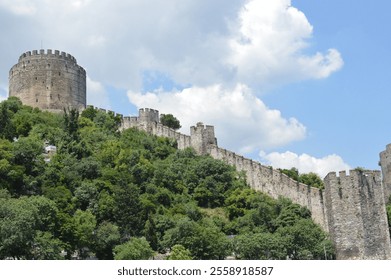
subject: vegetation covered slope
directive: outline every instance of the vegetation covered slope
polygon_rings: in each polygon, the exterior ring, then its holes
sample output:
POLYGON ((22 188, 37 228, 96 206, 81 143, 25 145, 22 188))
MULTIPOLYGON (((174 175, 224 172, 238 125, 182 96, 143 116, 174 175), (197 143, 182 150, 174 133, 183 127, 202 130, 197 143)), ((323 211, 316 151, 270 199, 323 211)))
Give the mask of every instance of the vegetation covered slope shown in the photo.
POLYGON ((312 220, 308 210, 285 199, 274 200, 264 194, 251 190, 246 183, 244 174, 238 173, 231 166, 207 156, 197 156, 192 149, 177 150, 175 141, 165 138, 155 137, 134 129, 118 132, 120 120, 112 115, 89 108, 80 114, 72 110, 62 115, 53 114, 22 105, 18 99, 10 98, 0 104, 0 258, 33 259, 91 258, 106 259, 148 259, 159 254, 169 255, 168 259, 223 259, 229 257, 240 259, 321 259, 334 257, 331 244, 326 235, 312 220), (45 148, 56 147, 56 151, 45 153, 45 148))

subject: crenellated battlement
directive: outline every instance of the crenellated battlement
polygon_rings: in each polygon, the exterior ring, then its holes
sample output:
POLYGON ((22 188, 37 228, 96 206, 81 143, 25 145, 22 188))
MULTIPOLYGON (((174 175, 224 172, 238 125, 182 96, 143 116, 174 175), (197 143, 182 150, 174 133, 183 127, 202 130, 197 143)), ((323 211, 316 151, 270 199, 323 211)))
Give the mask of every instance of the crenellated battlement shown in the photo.
POLYGON ((52 49, 43 50, 45 49, 39 49, 41 50, 36 50, 28 51, 19 56, 19 62, 20 62, 27 59, 42 59, 43 57, 52 58, 57 58, 67 60, 74 63, 78 63, 74 56, 68 53, 62 51, 56 50, 55 49, 54 53, 52 49))
POLYGON ((141 108, 143 109, 139 109, 139 120, 142 122, 154 122, 158 123, 160 122, 159 111, 154 109, 146 108, 141 108))

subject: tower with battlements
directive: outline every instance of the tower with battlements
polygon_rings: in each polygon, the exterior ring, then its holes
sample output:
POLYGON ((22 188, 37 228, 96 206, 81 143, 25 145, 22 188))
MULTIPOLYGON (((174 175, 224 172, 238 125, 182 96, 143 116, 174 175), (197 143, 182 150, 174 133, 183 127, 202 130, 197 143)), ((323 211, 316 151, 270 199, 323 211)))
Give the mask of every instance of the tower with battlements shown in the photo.
POLYGON ((19 58, 18 63, 13 66, 9 72, 9 96, 14 96, 19 97, 23 104, 49 111, 61 111, 65 108, 75 108, 81 110, 86 107, 86 72, 82 67, 78 65, 76 59, 69 54, 56 50, 54 51, 50 50, 30 51, 22 54, 19 58))
POLYGON ((329 173, 324 180, 325 184, 325 194, 326 208, 329 232, 335 246, 337 259, 372 259, 374 260, 391 258, 391 249, 382 183, 381 175, 381 171, 369 171, 351 170, 349 175, 344 172, 339 172, 339 176, 334 172, 329 173))

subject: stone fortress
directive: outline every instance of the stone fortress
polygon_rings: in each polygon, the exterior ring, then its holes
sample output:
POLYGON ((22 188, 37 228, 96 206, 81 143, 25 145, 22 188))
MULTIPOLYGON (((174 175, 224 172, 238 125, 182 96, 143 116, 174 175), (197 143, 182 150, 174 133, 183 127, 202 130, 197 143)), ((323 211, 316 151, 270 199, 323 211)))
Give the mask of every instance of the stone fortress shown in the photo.
POLYGON ((65 108, 72 107, 72 108, 83 109, 86 105, 86 71, 79 65, 74 57, 64 52, 48 50, 41 50, 39 51, 35 50, 31 52, 29 51, 21 55, 17 64, 12 67, 9 73, 9 95, 19 97, 23 103, 30 106, 52 111, 61 111, 65 108))
MULTIPOLYGON (((159 112, 155 109, 140 109, 138 117, 124 117, 120 115, 122 119, 122 129, 134 127, 153 135, 171 138, 176 140, 180 150, 191 146, 199 155, 207 155, 232 165, 239 171, 244 171, 249 185, 254 189, 265 193, 274 198, 282 196, 290 199, 294 202, 306 207, 311 211, 313 220, 321 226, 328 233, 335 246, 337 259, 391 259, 391 245, 386 210, 386 203, 391 193, 391 143, 380 155, 380 163, 382 171, 371 171, 351 170, 348 174, 344 172, 331 172, 324 179, 325 186, 324 190, 307 186, 294 180, 277 170, 219 147, 215 138, 214 127, 198 123, 190 128, 190 135, 183 134, 161 124, 159 112)), ((82 110, 86 107, 86 74, 83 68, 77 65, 76 60, 68 54, 41 50, 25 53, 19 58, 19 62, 11 68, 9 75, 9 95, 19 97, 24 104, 46 110, 59 111, 70 107, 82 110)))

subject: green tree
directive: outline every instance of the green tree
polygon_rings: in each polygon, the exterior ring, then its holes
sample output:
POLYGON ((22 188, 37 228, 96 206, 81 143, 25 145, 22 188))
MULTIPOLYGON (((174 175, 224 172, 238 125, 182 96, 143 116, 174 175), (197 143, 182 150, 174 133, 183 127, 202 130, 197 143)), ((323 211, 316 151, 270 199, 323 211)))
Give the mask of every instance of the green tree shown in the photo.
POLYGON ((109 222, 103 221, 98 227, 96 231, 95 239, 96 239, 94 246, 95 252, 98 259, 111 260, 114 258, 113 253, 113 248, 120 243, 120 238, 119 227, 109 222))
POLYGON ((144 237, 138 238, 134 237, 124 244, 118 245, 114 248, 114 259, 117 260, 146 260, 150 259, 154 256, 154 252, 144 237))
POLYGON ((280 171, 284 174, 285 174, 289 177, 297 181, 299 181, 299 173, 297 168, 292 167, 291 169, 280 169, 280 171))
POLYGON ((330 241, 325 234, 318 225, 314 224, 313 220, 307 219, 301 219, 291 226, 281 227, 276 231, 280 236, 284 237, 286 246, 287 254, 289 258, 298 260, 299 259, 334 259, 334 254, 333 247, 330 241))
POLYGON ((67 110, 64 109, 64 129, 68 135, 71 139, 76 141, 79 140, 79 131, 78 133, 79 125, 78 121, 79 117, 79 113, 76 109, 72 108, 73 109, 67 110))
POLYGON ((152 249, 156 251, 158 248, 158 242, 157 231, 154 219, 153 220, 152 216, 149 216, 148 220, 146 222, 144 227, 145 237, 146 239, 149 243, 152 249))
POLYGON ((117 223, 121 225, 120 232, 121 230, 121 236, 126 238, 128 236, 138 236, 142 230, 145 222, 144 220, 140 198, 140 190, 135 184, 130 184, 119 187, 117 185, 114 189, 115 208, 113 210, 115 219, 117 223))
POLYGON ((287 251, 285 247, 285 240, 281 236, 277 234, 267 233, 246 233, 248 234, 240 235, 236 236, 233 243, 234 253, 237 259, 256 260, 260 259, 281 260, 287 258, 287 251))
POLYGON ((37 260, 59 260, 64 259, 62 253, 63 247, 63 243, 57 238, 53 237, 52 233, 46 232, 37 231, 34 239, 32 247, 31 258, 37 260))
POLYGON ((178 221, 175 227, 166 231, 164 237, 163 246, 167 248, 171 248, 175 245, 181 245, 190 250, 192 256, 196 259, 202 260, 211 259, 223 259, 230 254, 230 244, 228 239, 213 223, 200 224, 186 218, 178 221))
POLYGON ((171 114, 166 114, 161 116, 160 121, 163 125, 167 126, 176 130, 180 128, 181 128, 180 121, 175 117, 171 114))
POLYGON ((75 233, 75 237, 77 238, 76 243, 77 248, 79 255, 82 259, 87 257, 91 251, 93 247, 94 236, 94 232, 96 227, 96 219, 94 215, 89 211, 83 211, 78 209, 75 213, 73 218, 75 233))
POLYGON ((59 258, 60 244, 57 239, 53 238, 52 232, 54 232, 57 221, 57 209, 54 202, 44 197, 39 196, 21 197, 17 199, 11 198, 0 198, 0 259, 9 258, 22 259, 45 258, 52 257, 59 258), (48 243, 57 244, 52 252, 48 252, 48 243))
POLYGON ((323 180, 315 173, 311 172, 307 174, 301 174, 299 177, 299 181, 309 186, 321 189, 325 188, 324 187, 324 185, 323 180))
POLYGON ((190 251, 185 248, 184 246, 180 245, 174 245, 171 250, 169 255, 167 258, 167 260, 192 260, 192 257, 190 251))

